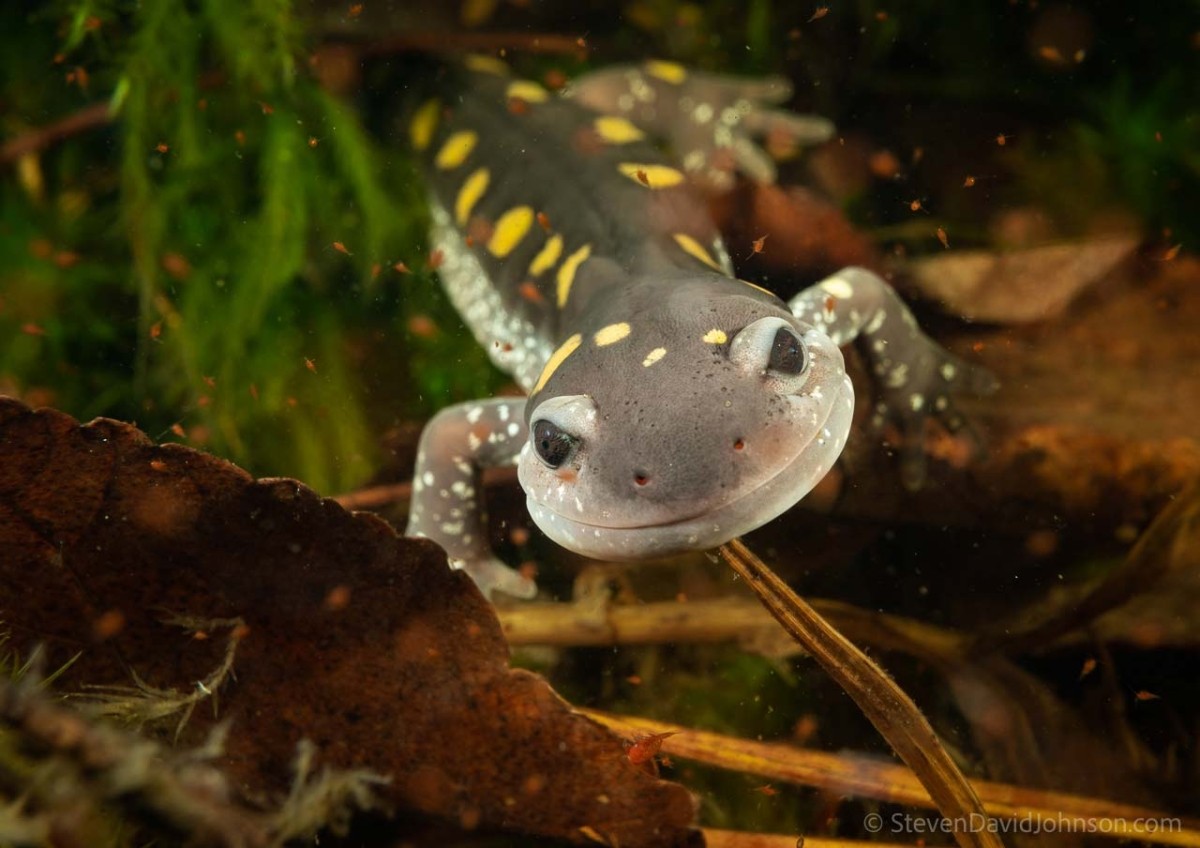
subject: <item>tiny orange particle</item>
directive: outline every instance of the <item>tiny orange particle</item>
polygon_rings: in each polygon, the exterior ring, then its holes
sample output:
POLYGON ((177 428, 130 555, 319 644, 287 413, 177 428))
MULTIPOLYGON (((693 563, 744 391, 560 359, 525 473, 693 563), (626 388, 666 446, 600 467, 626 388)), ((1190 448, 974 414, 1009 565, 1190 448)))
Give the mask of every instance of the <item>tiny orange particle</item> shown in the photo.
POLYGON ((821 6, 816 8, 816 9, 812 15, 808 20, 809 23, 820 19, 826 16, 830 10, 828 6, 821 6))
POLYGON ((408 322, 407 326, 410 334, 418 338, 429 339, 435 338, 438 334, 438 328, 435 322, 427 315, 419 314, 411 317, 408 322))
POLYGON ((1161 696, 1146 690, 1140 690, 1134 694, 1135 700, 1142 702, 1159 700, 1161 696))
POLYGON ((964 188, 969 188, 975 186, 976 182, 976 178, 972 175, 967 175, 964 180, 963 185, 964 188))
POLYGON ((167 470, 167 464, 163 460, 157 459, 152 459, 149 464, 152 470, 160 472, 167 470))
POLYGON ((311 148, 316 148, 319 144, 319 139, 315 137, 309 137, 307 144, 311 148))
POLYGON ((163 329, 162 321, 157 321, 150 327, 149 334, 151 339, 157 341, 161 337, 163 329))
POLYGON ((360 16, 365 5, 361 3, 355 3, 350 6, 348 10, 348 17, 352 19, 360 16))
POLYGON ((1079 676, 1080 681, 1081 680, 1091 674, 1097 668, 1097 659, 1090 657, 1084 660, 1079 676))
POLYGON ((778 790, 768 783, 755 788, 754 791, 768 797, 772 797, 778 794, 778 790))
POLYGON ((192 268, 187 258, 176 252, 168 252, 163 255, 160 263, 164 270, 175 280, 182 281, 188 278, 192 272, 192 268))
POLYGON ((332 244, 333 249, 347 256, 352 255, 341 241, 334 241, 332 244))
POLYGON ((260 101, 261 110, 264 115, 269 115, 273 114, 274 108, 268 103, 260 101))
POLYGON ((538 211, 535 216, 538 224, 544 231, 549 232, 551 227, 549 218, 543 211, 538 211))
POLYGON ((180 438, 186 438, 186 433, 184 429, 180 423, 177 422, 172 425, 170 429, 172 433, 176 436, 180 438))
POLYGON ((93 636, 96 641, 105 641, 115 636, 123 630, 126 622, 125 616, 120 610, 112 609, 101 614, 93 623, 93 636))
POLYGON ((435 249, 429 256, 427 264, 430 270, 437 270, 443 264, 444 258, 444 252, 440 249, 435 249))
POLYGON ((1045 45, 1038 48, 1038 56, 1048 62, 1055 64, 1065 64, 1066 60, 1060 50, 1056 47, 1052 45, 1045 45))
POLYGON ((944 229, 939 226, 936 231, 937 238, 944 248, 949 249, 950 245, 949 244, 948 237, 944 229))
POLYGON ((317 366, 314 359, 309 358, 304 359, 305 366, 310 372, 315 373, 317 372, 317 366))
POLYGON ((401 274, 406 274, 410 273, 409 267, 402 261, 398 261, 391 267, 397 272, 401 274))
POLYGON ((351 595, 351 591, 349 587, 345 585, 338 585, 329 591, 324 600, 324 605, 327 610, 333 612, 344 610, 349 604, 351 595))
POLYGON ((519 286, 518 293, 524 299, 532 303, 541 303, 544 299, 535 284, 530 281, 525 281, 519 286))
POLYGON ((168 145, 164 142, 159 142, 155 147, 156 152, 163 154, 167 153, 170 149, 168 145))
POLYGON ((640 765, 651 763, 659 752, 665 739, 677 734, 678 730, 655 734, 636 734, 632 740, 626 740, 624 744, 629 761, 635 765, 640 765))

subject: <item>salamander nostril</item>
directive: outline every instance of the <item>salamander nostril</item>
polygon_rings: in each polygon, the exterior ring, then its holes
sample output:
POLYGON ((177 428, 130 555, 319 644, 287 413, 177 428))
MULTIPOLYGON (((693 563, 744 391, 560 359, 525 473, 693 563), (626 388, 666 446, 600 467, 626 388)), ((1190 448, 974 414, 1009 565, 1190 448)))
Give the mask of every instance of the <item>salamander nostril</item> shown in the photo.
POLYGON ((745 447, 745 440, 739 438, 734 441, 733 445, 734 451, 742 451, 745 447))
POLYGON ((634 479, 635 484, 639 486, 645 486, 649 481, 648 475, 641 471, 635 472, 634 479))

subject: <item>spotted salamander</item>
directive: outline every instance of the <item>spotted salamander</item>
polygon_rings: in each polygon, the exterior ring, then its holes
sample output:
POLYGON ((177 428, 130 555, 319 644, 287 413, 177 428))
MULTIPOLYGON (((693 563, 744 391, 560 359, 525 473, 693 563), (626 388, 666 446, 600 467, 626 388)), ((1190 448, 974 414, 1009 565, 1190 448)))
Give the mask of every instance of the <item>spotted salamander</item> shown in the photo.
POLYGON ((453 303, 494 362, 527 392, 527 398, 498 398, 453 405, 432 418, 420 439, 407 534, 435 539, 484 591, 530 597, 536 585, 496 558, 489 547, 480 490, 481 469, 517 463, 531 518, 546 535, 568 549, 597 558, 629 560, 711 548, 762 525, 794 505, 828 472, 846 444, 855 396, 838 346, 858 342, 880 387, 875 414, 916 435, 930 416, 953 428, 962 422, 950 398, 955 390, 984 391, 991 381, 985 373, 951 356, 920 332, 911 314, 881 277, 861 268, 845 269, 786 302, 737 276, 690 174, 728 184, 733 165, 760 181, 774 178, 772 162, 751 139, 768 131, 783 132, 802 143, 829 137, 829 123, 768 108, 790 93, 782 80, 750 81, 697 73, 666 61, 606 70, 580 79, 558 96, 487 57, 446 72, 442 93, 416 108, 406 128, 431 190, 433 248, 441 252, 440 276, 453 303), (661 152, 664 143, 678 153, 675 162, 661 152))

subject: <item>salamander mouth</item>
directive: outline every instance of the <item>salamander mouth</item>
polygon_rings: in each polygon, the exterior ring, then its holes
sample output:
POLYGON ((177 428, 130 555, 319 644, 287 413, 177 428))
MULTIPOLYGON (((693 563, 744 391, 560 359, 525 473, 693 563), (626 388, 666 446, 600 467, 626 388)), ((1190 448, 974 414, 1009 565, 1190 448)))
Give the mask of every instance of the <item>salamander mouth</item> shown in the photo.
POLYGON ((763 525, 794 505, 822 479, 837 459, 852 416, 853 389, 845 378, 842 387, 829 405, 825 418, 809 438, 777 472, 751 489, 704 511, 665 522, 618 525, 606 525, 584 522, 561 513, 527 495, 527 509, 540 528, 555 542, 581 555, 616 560, 638 560, 712 548, 763 525), (828 433, 840 439, 836 447, 824 446, 812 454, 813 443, 828 433))

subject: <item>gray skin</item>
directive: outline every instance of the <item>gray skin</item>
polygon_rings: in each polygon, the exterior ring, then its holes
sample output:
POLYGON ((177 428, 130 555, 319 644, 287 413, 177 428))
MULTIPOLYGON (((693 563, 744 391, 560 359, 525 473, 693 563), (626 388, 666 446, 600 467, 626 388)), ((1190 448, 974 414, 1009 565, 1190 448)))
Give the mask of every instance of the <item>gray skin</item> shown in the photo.
MULTIPOLYGON (((571 86, 572 101, 541 95, 502 73, 468 73, 449 80, 434 109, 410 126, 432 193, 434 245, 443 254, 442 283, 477 339, 530 396, 461 403, 435 415, 421 438, 407 534, 435 539, 484 591, 531 597, 537 587, 491 554, 479 494, 482 468, 517 463, 531 518, 552 540, 587 557, 630 560, 710 548, 762 525, 793 506, 827 473, 846 444, 855 399, 838 345, 857 342, 870 363, 879 393, 875 415, 917 435, 928 418, 961 427, 950 393, 991 389, 990 376, 952 357, 920 332, 908 311, 884 281, 865 269, 845 269, 787 302, 735 277, 705 205, 650 139, 598 133, 596 117, 627 115, 693 153, 689 169, 712 178, 710 163, 735 161, 761 175, 764 156, 738 127, 789 132, 802 142, 821 122, 760 108, 754 98, 779 95, 780 85, 690 74, 675 66, 652 63, 587 77, 571 86), (780 340, 794 344, 792 358, 772 358, 780 340), (486 171, 485 188, 472 194, 463 189, 486 171), (558 434, 548 455, 545 426, 558 434), (532 225, 519 208, 541 213, 532 225)), ((921 452, 914 450, 904 466, 914 483, 921 473, 921 452)))
POLYGON ((526 443, 520 455, 519 474, 533 521, 556 542, 579 553, 604 559, 631 560, 710 548, 758 527, 789 508, 824 476, 844 447, 855 400, 840 350, 824 335, 756 291, 716 274, 675 280, 661 277, 637 280, 625 289, 623 299, 599 301, 578 322, 585 340, 527 405, 527 422, 550 421, 574 439, 568 459, 555 469, 540 457, 535 440, 526 443), (798 375, 772 370, 768 364, 772 343, 779 329, 790 330, 805 346, 807 365, 798 375), (592 327, 608 326, 632 314, 629 336, 603 348, 586 342, 592 327), (713 327, 739 328, 718 345, 702 340, 713 327), (657 362, 644 366, 647 354, 662 347, 667 351, 657 362))

